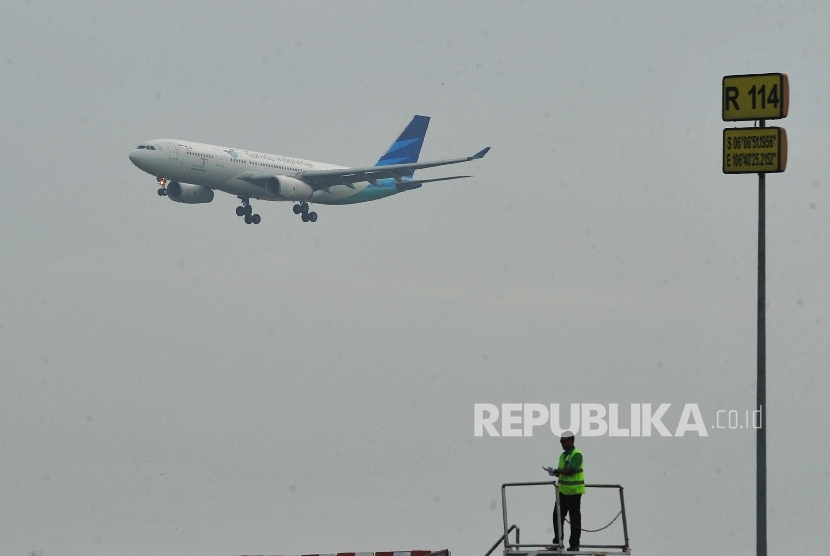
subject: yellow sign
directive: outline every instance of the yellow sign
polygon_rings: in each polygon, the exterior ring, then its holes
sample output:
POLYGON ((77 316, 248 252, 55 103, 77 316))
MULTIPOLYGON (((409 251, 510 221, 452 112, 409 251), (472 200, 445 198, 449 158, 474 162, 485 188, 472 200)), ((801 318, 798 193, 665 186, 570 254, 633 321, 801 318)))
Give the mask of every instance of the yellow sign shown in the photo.
POLYGON ((787 139, 786 132, 783 128, 775 127, 765 128, 728 128, 723 130, 723 172, 727 174, 746 173, 771 173, 782 172, 786 169, 787 155, 787 139))
POLYGON ((788 113, 789 95, 788 78, 786 74, 777 73, 759 74, 725 76, 722 81, 722 120, 727 121, 742 121, 766 119, 781 119, 786 117, 788 113))

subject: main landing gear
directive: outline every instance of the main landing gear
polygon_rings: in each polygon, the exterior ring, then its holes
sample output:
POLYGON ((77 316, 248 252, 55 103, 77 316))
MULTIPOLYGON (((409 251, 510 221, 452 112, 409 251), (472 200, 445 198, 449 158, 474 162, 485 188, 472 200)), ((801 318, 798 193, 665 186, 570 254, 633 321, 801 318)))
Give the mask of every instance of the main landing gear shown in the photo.
POLYGON ((293 213, 301 215, 302 222, 317 222, 317 213, 313 211, 309 212, 309 206, 307 202, 302 202, 293 206, 293 213))
POLYGON ((158 184, 161 186, 158 190, 157 192, 159 196, 167 196, 167 188, 165 187, 168 182, 167 178, 162 177, 158 177, 157 180, 158 184))
POLYGON ((247 197, 239 197, 243 205, 236 208, 236 212, 237 216, 244 217, 245 224, 259 224, 261 220, 260 214, 253 214, 252 212, 253 210, 247 197))

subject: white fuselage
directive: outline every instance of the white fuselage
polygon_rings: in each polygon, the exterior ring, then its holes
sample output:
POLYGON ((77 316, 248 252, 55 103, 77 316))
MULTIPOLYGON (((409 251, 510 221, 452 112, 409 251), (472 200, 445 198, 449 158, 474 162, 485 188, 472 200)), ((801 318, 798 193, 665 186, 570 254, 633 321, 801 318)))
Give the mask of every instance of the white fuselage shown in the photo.
MULTIPOLYGON (((237 178, 248 174, 293 175, 305 171, 338 169, 346 167, 336 165, 277 155, 174 139, 158 139, 145 142, 130 153, 129 158, 140 169, 162 180, 199 185, 245 198, 278 201, 290 200, 281 197, 268 195, 262 186, 237 178)), ((336 185, 326 189, 315 191, 308 202, 324 204, 349 204, 377 199, 399 192, 394 186, 394 180, 378 180, 377 185, 366 182, 353 183, 351 187, 344 185, 336 185)))

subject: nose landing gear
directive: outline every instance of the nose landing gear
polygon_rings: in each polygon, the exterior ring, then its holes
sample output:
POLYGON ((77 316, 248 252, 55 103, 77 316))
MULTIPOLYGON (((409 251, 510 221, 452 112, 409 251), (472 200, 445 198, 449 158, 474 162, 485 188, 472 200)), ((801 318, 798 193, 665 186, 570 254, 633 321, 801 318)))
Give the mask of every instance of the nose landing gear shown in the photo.
POLYGON ((157 180, 158 184, 161 186, 157 191, 158 195, 161 196, 167 196, 167 190, 166 185, 168 182, 167 178, 162 177, 158 177, 157 180))
POLYGON ((237 216, 244 217, 245 224, 258 224, 261 222, 261 218, 259 214, 253 214, 253 210, 248 197, 239 197, 243 205, 236 208, 236 212, 237 216))
POLYGON ((308 203, 302 202, 293 206, 293 213, 301 215, 302 222, 317 222, 317 213, 312 211, 310 213, 308 203))

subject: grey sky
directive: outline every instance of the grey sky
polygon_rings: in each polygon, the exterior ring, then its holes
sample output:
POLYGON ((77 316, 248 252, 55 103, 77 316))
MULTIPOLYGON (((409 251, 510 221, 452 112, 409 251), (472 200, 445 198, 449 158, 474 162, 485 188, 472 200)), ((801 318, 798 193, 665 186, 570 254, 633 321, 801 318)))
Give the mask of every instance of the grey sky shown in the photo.
MULTIPOLYGON (((31 0, 4 3, 0 27, 0 161, 5 181, 0 212, 0 554, 42 549, 45 556, 296 553, 450 548, 457 556, 482 554, 500 534, 499 485, 507 481, 544 479, 559 450, 555 437, 542 431, 532 438, 473 438, 473 403, 672 403, 671 429, 684 403, 698 403, 709 427, 718 409, 745 411, 754 405, 757 177, 721 174, 720 82, 723 74, 788 72, 791 90, 788 170, 767 179, 770 552, 815 553, 827 543, 830 444, 826 441, 830 310, 827 168, 830 8, 821 2, 453 3, 89 3, 82 7, 31 0), (304 226, 285 203, 254 203, 264 223, 245 227, 233 213, 237 199, 220 193, 210 205, 183 206, 156 196, 154 180, 129 163, 128 152, 146 138, 174 137, 350 165, 373 164, 415 113, 433 117, 421 159, 468 155, 491 145, 487 158, 464 168, 476 178, 431 186, 374 203, 318 209, 319 222, 304 226)), ((754 434, 739 430, 679 438, 579 438, 589 482, 620 482, 626 487, 631 541, 636 554, 754 553, 754 434)), ((527 540, 549 538, 550 500, 522 494, 520 515, 527 540)), ((617 510, 586 497, 583 524, 602 526, 617 510)))

